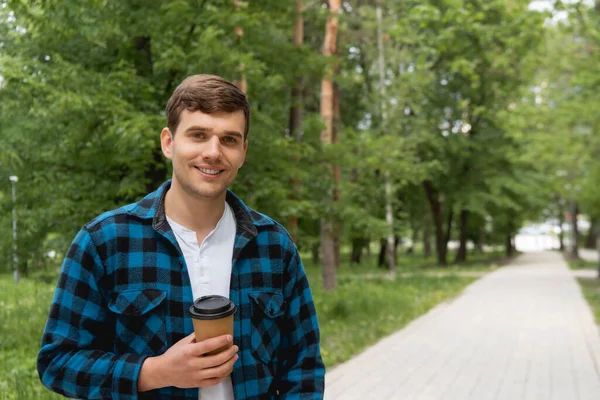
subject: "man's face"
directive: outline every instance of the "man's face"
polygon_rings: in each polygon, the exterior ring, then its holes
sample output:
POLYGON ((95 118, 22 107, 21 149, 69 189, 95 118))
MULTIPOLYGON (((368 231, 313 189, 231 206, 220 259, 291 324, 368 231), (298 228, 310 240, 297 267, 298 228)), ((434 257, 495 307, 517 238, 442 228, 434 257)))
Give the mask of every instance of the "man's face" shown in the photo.
POLYGON ((245 127, 245 117, 242 110, 231 113, 219 112, 208 114, 198 111, 191 112, 184 109, 180 116, 180 121, 174 135, 166 127, 161 133, 161 144, 163 153, 167 158, 172 160, 173 168, 173 180, 187 193, 198 198, 217 198, 224 195, 236 176, 239 168, 243 165, 248 144, 243 135, 245 127))

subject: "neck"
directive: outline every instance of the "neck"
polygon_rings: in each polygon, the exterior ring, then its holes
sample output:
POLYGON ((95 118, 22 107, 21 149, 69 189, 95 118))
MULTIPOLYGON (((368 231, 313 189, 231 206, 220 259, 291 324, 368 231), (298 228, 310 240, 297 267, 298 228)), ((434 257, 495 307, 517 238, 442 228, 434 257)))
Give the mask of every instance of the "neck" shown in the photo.
POLYGON ((200 234, 210 231, 215 228, 217 224, 223 215, 225 207, 226 192, 221 196, 213 198, 204 198, 196 196, 186 192, 178 183, 174 178, 165 198, 165 212, 172 220, 181 225, 200 234))

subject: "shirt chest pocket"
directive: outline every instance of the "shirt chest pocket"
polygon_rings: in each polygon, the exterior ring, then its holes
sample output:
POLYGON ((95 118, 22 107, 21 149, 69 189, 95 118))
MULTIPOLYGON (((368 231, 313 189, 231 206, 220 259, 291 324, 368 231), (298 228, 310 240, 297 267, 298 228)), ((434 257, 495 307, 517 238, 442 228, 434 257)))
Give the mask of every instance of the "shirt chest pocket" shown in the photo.
POLYGON ((154 289, 132 289, 112 294, 108 307, 115 315, 115 350, 119 353, 130 353, 156 355, 166 350, 165 303, 166 292, 154 289))
POLYGON ((250 292, 249 296, 251 300, 252 310, 252 324, 253 330, 251 340, 253 353, 266 363, 270 363, 277 355, 281 339, 281 331, 283 316, 285 312, 286 305, 282 293, 266 292, 250 292))

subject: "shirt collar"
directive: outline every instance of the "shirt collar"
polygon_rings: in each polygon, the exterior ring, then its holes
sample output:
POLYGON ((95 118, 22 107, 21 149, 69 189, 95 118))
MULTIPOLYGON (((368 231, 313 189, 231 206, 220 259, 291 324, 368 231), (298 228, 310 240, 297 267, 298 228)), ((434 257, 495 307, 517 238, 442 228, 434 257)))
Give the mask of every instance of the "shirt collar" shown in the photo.
MULTIPOLYGON (((143 219, 152 219, 152 225, 155 230, 159 230, 163 225, 167 223, 164 205, 166 194, 171 184, 171 179, 164 183, 155 191, 149 194, 137 203, 134 206, 130 211, 131 214, 143 219)), ((273 225, 274 221, 268 217, 255 211, 248 207, 230 190, 227 190, 226 200, 234 213, 238 230, 244 231, 253 236, 257 236, 258 232, 256 227, 273 225)))

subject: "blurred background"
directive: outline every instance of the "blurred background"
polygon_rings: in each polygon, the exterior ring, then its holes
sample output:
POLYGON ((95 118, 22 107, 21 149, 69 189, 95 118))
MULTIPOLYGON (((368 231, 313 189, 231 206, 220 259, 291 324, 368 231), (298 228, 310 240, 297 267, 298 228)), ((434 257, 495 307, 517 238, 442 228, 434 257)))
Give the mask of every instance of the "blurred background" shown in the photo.
POLYGON ((211 72, 234 82, 246 93, 253 108, 247 160, 232 188, 247 204, 284 224, 298 244, 312 285, 323 331, 323 354, 328 367, 344 360, 376 339, 399 328, 440 301, 459 292, 479 274, 502 265, 521 251, 557 249, 577 261, 584 246, 593 259, 600 223, 600 1, 447 0, 307 0, 303 1, 177 0, 153 1, 129 0, 0 0, 0 366, 0 392, 14 399, 49 397, 37 381, 35 356, 62 259, 77 230, 101 212, 136 201, 170 177, 171 170, 159 147, 159 132, 166 125, 164 107, 174 88, 188 75, 211 72), (356 324, 374 325, 378 328, 356 333, 356 324))

